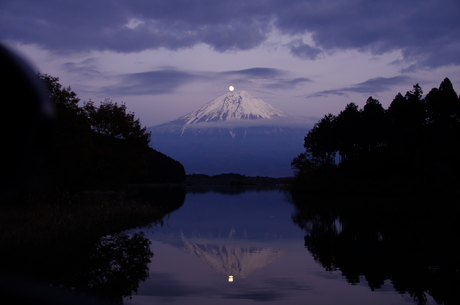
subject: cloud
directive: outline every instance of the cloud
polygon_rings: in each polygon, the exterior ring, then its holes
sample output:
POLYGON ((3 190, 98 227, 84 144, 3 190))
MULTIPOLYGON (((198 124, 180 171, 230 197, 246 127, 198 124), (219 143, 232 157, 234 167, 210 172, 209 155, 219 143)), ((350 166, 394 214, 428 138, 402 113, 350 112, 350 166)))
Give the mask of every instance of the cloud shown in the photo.
POLYGON ((380 54, 397 50, 401 50, 405 60, 418 62, 420 67, 432 67, 451 64, 460 64, 460 57, 454 58, 459 50, 458 36, 460 32, 460 22, 458 15, 460 8, 460 3, 454 0, 430 1, 401 1, 395 0, 372 2, 357 0, 344 1, 323 2, 315 1, 296 1, 285 7, 279 6, 275 26, 283 32, 290 34, 311 34, 316 46, 326 50, 351 50, 368 51, 374 54, 380 54))
POLYGON ((257 78, 262 79, 278 77, 284 75, 285 73, 283 70, 271 68, 255 67, 257 68, 243 69, 245 70, 228 71, 222 72, 223 75, 236 76, 241 76, 247 78, 257 78))
POLYGON ((119 76, 119 80, 117 84, 101 88, 101 93, 105 94, 109 96, 113 95, 117 96, 122 95, 155 95, 169 93, 173 92, 181 86, 200 78, 201 76, 173 69, 162 69, 164 70, 149 71, 147 72, 126 74, 119 76))
POLYGON ((229 50, 246 50, 257 46, 267 39, 267 35, 270 31, 270 17, 255 13, 256 0, 249 4, 207 0, 195 1, 178 0, 173 2, 164 0, 152 1, 113 1, 105 0, 92 2, 72 0, 61 2, 50 0, 39 1, 25 0, 20 4, 15 1, 4 1, 0 17, 0 35, 3 39, 37 44, 46 49, 62 51, 109 50, 120 52, 137 52, 142 50, 163 48, 176 50, 204 43, 221 52, 229 50))
POLYGON ((221 24, 213 26, 208 26, 197 34, 197 40, 205 43, 213 47, 216 51, 223 52, 230 50, 248 50, 258 46, 268 38, 267 24, 263 22, 251 22, 249 23, 245 20, 233 20, 228 24, 221 24))
POLYGON ((377 93, 390 90, 393 86, 401 84, 406 83, 412 79, 411 77, 401 75, 397 76, 388 78, 382 77, 373 78, 361 83, 352 86, 345 89, 344 90, 353 92, 370 94, 377 93))
POLYGON ((204 43, 219 52, 246 50, 261 46, 276 30, 286 35, 291 35, 293 39, 289 46, 292 55, 314 61, 321 52, 331 52, 343 50, 355 50, 372 53, 377 55, 399 50, 407 63, 418 69, 460 64, 460 43, 458 39, 460 32, 460 2, 456 0, 407 0, 370 1, 360 0, 326 1, 312 0, 292 0, 287 3, 281 0, 251 0, 217 1, 203 0, 112 1, 108 0, 92 1, 71 0, 65 1, 44 0, 40 1, 31 0, 15 1, 2 1, 0 12, 0 37, 5 40, 37 45, 52 51, 69 52, 95 50, 109 50, 117 52, 138 52, 143 50, 164 48, 172 50, 187 48, 204 43), (310 36, 314 44, 308 44, 298 37, 310 36))
POLYGON ((234 81, 244 82, 248 82, 249 80, 256 81, 263 81, 262 87, 266 88, 275 89, 290 89, 300 84, 311 82, 310 78, 299 77, 301 78, 293 78, 288 76, 290 76, 288 72, 280 69, 269 68, 263 67, 256 67, 254 68, 246 69, 242 70, 230 71, 221 72, 220 75, 232 77, 234 81))
POLYGON ((303 40, 299 39, 294 39, 296 40, 291 41, 291 43, 287 44, 287 46, 290 50, 291 54, 300 58, 305 59, 313 60, 317 58, 320 53, 321 55, 322 51, 321 49, 320 49, 304 43, 303 40))
POLYGON ((345 96, 349 92, 353 92, 365 94, 374 94, 390 90, 394 86, 407 83, 413 80, 411 77, 403 75, 397 76, 388 78, 382 77, 373 78, 357 84, 347 87, 337 89, 327 90, 315 93, 311 95, 307 96, 307 98, 318 97, 322 97, 332 95, 345 96))
POLYGON ((306 96, 306 98, 307 98, 326 97, 330 95, 345 96, 347 95, 344 89, 333 89, 329 90, 326 90, 314 93, 306 96))
POLYGON ((69 72, 75 75, 78 75, 80 78, 91 79, 98 77, 98 78, 103 77, 102 73, 98 70, 97 60, 93 58, 88 58, 80 62, 71 62, 73 61, 66 62, 62 64, 62 68, 67 72, 69 72))
POLYGON ((298 85, 311 82, 313 81, 308 78, 294 78, 292 79, 280 79, 275 82, 268 84, 264 85, 265 88, 276 89, 290 89, 295 87, 298 85))

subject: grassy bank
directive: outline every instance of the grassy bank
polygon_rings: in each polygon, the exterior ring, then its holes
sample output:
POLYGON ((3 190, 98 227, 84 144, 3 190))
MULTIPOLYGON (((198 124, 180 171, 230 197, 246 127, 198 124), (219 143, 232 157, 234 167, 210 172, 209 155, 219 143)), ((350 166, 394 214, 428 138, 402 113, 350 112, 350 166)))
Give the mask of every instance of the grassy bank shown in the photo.
POLYGON ((0 208, 0 271, 14 272, 54 280, 57 271, 61 269, 67 269, 79 259, 80 254, 91 248, 103 236, 120 232, 133 228, 160 222, 165 212, 151 203, 131 200, 124 194, 110 193, 82 194, 65 203, 49 202, 33 202, 18 206, 4 206, 0 208))
POLYGON ((18 279, 13 286, 17 294, 13 295, 7 290, 7 295, 21 300, 22 296, 31 294, 40 297, 42 292, 53 299, 57 292, 54 287, 62 292, 70 292, 64 297, 73 299, 75 295, 107 301, 121 304, 123 297, 129 297, 148 276, 148 265, 153 255, 149 240, 140 232, 126 235, 123 231, 139 227, 162 225, 164 216, 181 207, 185 197, 184 188, 144 188, 129 187, 122 192, 88 192, 70 196, 53 197, 46 199, 42 193, 40 198, 18 200, 0 207, 0 282, 8 283, 13 279, 18 279), (37 294, 36 287, 41 287, 37 294))
POLYGON ((146 225, 156 220, 161 219, 162 211, 150 204, 136 202, 127 198, 124 194, 114 194, 103 193, 99 194, 85 194, 80 196, 67 204, 45 203, 31 203, 24 206, 16 206, 2 207, 0 211, 0 244, 47 244, 71 238, 87 238, 91 236, 101 236, 125 230, 134 227, 146 225))

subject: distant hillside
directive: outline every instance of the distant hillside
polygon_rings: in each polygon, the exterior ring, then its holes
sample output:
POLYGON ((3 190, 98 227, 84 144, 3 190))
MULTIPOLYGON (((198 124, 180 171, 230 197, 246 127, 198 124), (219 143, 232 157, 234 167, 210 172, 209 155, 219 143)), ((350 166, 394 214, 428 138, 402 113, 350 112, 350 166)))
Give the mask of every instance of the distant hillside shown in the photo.
POLYGON ((265 187, 280 186, 284 186, 288 185, 292 183, 293 179, 289 177, 285 178, 258 177, 251 177, 233 173, 226 173, 212 176, 201 174, 194 174, 186 176, 185 183, 190 186, 219 186, 242 187, 265 187))

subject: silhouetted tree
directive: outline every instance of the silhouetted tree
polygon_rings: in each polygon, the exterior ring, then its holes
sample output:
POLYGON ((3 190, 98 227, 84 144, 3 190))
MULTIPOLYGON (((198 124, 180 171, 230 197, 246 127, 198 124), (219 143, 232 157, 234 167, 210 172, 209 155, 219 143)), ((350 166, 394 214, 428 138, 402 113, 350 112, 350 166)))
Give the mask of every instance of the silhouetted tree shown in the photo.
POLYGON ((459 98, 453 88, 451 81, 446 77, 441 84, 439 88, 434 88, 428 93, 426 97, 427 121, 429 124, 442 125, 448 127, 452 127, 458 123, 460 119, 460 103, 459 98))
POLYGON ((419 154, 421 159, 432 161, 428 165, 428 170, 435 175, 450 175, 459 177, 460 163, 458 156, 460 153, 460 101, 450 81, 447 77, 443 81, 438 88, 433 88, 427 95, 425 99, 426 109, 426 118, 427 126, 424 135, 424 145, 419 154))
POLYGON ((58 112, 63 111, 72 112, 76 113, 80 110, 78 104, 80 100, 75 92, 71 90, 71 86, 63 87, 59 82, 59 78, 51 76, 47 74, 39 74, 39 78, 44 82, 46 87, 48 91, 49 97, 54 103, 55 107, 58 112))
POLYGON ((295 157, 291 163, 291 166, 295 172, 297 176, 312 173, 318 166, 318 164, 313 160, 315 160, 308 151, 305 152, 300 154, 296 157, 295 157))
POLYGON ((363 150, 367 152, 373 151, 378 148, 384 146, 386 139, 386 132, 388 125, 387 123, 385 110, 379 101, 370 97, 369 97, 361 113, 362 121, 362 132, 363 150))
POLYGON ((115 101, 115 104, 111 99, 107 99, 101 103, 99 107, 95 107, 93 102, 91 101, 84 103, 83 110, 88 118, 92 130, 103 135, 114 138, 127 140, 131 144, 148 145, 150 138, 150 133, 146 131, 146 127, 141 126, 139 119, 135 119, 134 114, 127 112, 126 105, 124 104, 118 105, 115 101))
POLYGON ((408 102, 404 96, 400 93, 398 93, 393 100, 390 105, 387 111, 388 118, 389 124, 389 131, 388 138, 390 144, 400 147, 406 144, 411 141, 410 124, 408 118, 411 114, 411 108, 408 102))
POLYGON ((307 135, 304 140, 304 146, 311 155, 315 163, 321 166, 332 166, 334 163, 334 159, 337 151, 336 132, 334 126, 336 118, 331 114, 326 115, 317 123, 314 126, 307 135))
POLYGON ((40 180, 42 184, 48 185, 50 189, 56 189, 62 192, 73 192, 90 188, 108 186, 117 183, 126 183, 140 180, 152 183, 175 183, 182 182, 185 177, 185 171, 180 163, 162 154, 155 151, 149 147, 150 135, 135 117, 133 113, 128 113, 125 104, 120 105, 107 98, 98 108, 92 101, 86 102, 83 106, 79 106, 80 100, 70 87, 64 87, 59 83, 59 79, 45 74, 39 76, 46 84, 50 97, 55 103, 57 116, 55 135, 53 141, 52 151, 46 167, 40 180))
POLYGON ((341 161, 345 161, 357 157, 361 149, 362 141, 362 129, 361 114, 358 107, 355 103, 350 103, 346 105, 344 110, 340 112, 336 119, 336 126, 338 141, 338 149, 341 161))

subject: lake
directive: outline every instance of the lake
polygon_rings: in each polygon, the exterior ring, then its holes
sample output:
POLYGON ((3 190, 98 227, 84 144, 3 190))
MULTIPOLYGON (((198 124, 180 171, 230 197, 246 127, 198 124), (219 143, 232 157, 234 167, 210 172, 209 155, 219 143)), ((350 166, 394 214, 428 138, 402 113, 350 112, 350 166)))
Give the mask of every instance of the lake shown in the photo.
MULTIPOLYGON (((188 189, 182 206, 165 217, 163 224, 124 232, 129 236, 138 235, 150 242, 151 257, 141 281, 132 296, 124 298, 124 304, 252 304, 259 301, 268 304, 433 304, 453 304, 458 301, 455 291, 459 288, 458 241, 450 245, 449 236, 439 239, 435 230, 420 229, 410 220, 411 230, 406 230, 401 220, 354 218, 355 216, 316 212, 294 205, 289 194, 277 189, 258 190, 248 189, 205 189, 188 189), (438 251, 425 244, 435 238, 444 248, 438 251), (424 237, 408 236, 420 232, 424 237)), ((421 224, 432 225, 424 220, 421 224)))

